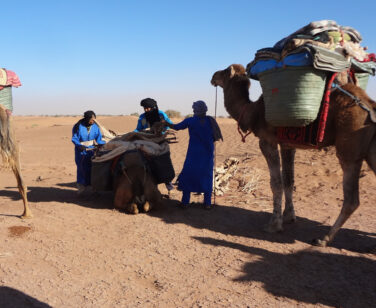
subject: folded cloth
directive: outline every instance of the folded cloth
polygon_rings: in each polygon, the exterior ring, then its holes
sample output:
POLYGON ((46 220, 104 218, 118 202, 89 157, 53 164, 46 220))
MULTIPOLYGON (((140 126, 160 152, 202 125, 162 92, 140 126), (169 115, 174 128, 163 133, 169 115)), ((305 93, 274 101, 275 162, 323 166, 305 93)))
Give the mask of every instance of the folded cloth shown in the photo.
POLYGON ((5 86, 9 86, 18 87, 22 85, 17 74, 12 71, 4 69, 2 69, 6 74, 6 83, 4 84, 0 83, 0 90, 4 88, 5 86))
POLYGON ((313 58, 313 65, 316 69, 334 72, 341 72, 350 68, 351 64, 350 59, 348 59, 340 53, 333 51, 327 49, 322 47, 309 44, 304 45, 312 50, 313 58))
POLYGON ((376 70, 376 62, 371 61, 367 62, 360 62, 352 58, 351 61, 351 70, 352 70, 356 73, 367 73, 372 75, 375 76, 376 70))
POLYGON ((2 68, 0 68, 0 86, 6 86, 7 84, 7 77, 6 70, 2 68))
POLYGON ((322 20, 320 21, 312 22, 305 26, 299 29, 293 33, 279 41, 272 47, 278 50, 282 50, 287 42, 291 39, 295 37, 300 34, 308 35, 310 36, 314 36, 323 32, 328 31, 339 31, 340 27, 335 21, 329 20, 322 20))
POLYGON ((18 87, 22 85, 17 74, 12 71, 8 70, 5 69, 5 70, 7 74, 7 84, 5 85, 9 85, 14 87, 18 87))
POLYGON ((359 42, 358 43, 362 41, 362 37, 360 33, 358 31, 351 27, 347 26, 341 26, 340 29, 342 32, 346 33, 350 36, 352 41, 357 42, 359 42))
POLYGON ((137 140, 133 141, 111 141, 105 144, 102 149, 104 151, 111 151, 107 153, 93 158, 93 162, 101 162, 110 160, 119 155, 128 151, 135 150, 139 150, 146 154, 150 156, 158 156, 166 153, 170 151, 169 146, 167 142, 161 144, 157 144, 151 141, 141 140, 137 140))
POLYGON ((291 53, 282 60, 278 62, 274 59, 254 61, 247 65, 247 72, 249 77, 253 79, 258 80, 258 74, 268 70, 275 69, 288 66, 312 66, 312 59, 311 50, 308 48, 298 48, 291 53))

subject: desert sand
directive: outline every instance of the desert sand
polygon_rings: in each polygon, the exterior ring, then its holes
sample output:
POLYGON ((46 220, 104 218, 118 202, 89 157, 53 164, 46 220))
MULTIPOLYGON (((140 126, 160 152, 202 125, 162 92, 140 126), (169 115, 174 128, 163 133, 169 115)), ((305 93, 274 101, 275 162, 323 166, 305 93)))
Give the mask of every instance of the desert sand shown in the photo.
MULTIPOLYGON (((21 150, 22 172, 28 188, 28 197, 34 218, 27 220, 20 219, 23 208, 13 175, 9 170, 1 169, 0 190, 0 307, 336 307, 376 307, 376 178, 367 165, 363 165, 360 186, 361 206, 339 232, 330 247, 322 248, 311 246, 312 239, 323 236, 340 212, 342 199, 342 173, 333 148, 325 151, 298 150, 296 158, 295 202, 297 222, 286 226, 283 233, 269 234, 262 231, 263 225, 267 223, 272 210, 272 203, 268 169, 258 147, 258 140, 251 134, 243 144, 238 134, 235 121, 231 119, 218 119, 225 140, 216 145, 216 163, 218 167, 228 156, 240 159, 239 168, 225 195, 216 197, 216 204, 210 212, 199 206, 202 196, 191 197, 197 203, 185 211, 176 205, 182 194, 174 189, 170 200, 164 199, 164 205, 145 214, 130 215, 112 209, 112 193, 105 192, 94 198, 80 198, 76 195, 74 154, 70 130, 79 117, 27 117, 15 116, 13 120, 21 150)), ((138 118, 129 116, 97 117, 108 128, 123 133, 134 130, 138 118)), ((178 143, 171 145, 171 155, 177 175, 181 171, 188 143, 188 131, 178 131, 178 143)), ((165 185, 159 185, 160 191, 166 193, 165 185)))

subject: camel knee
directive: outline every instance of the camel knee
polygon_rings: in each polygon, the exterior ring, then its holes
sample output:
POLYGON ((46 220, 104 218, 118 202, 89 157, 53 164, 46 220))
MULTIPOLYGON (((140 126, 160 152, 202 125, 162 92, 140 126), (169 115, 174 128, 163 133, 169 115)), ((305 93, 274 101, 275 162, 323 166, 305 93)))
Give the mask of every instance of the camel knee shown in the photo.
POLYGON ((128 212, 132 214, 138 214, 139 212, 138 207, 136 203, 130 203, 132 204, 128 204, 127 209, 128 212))

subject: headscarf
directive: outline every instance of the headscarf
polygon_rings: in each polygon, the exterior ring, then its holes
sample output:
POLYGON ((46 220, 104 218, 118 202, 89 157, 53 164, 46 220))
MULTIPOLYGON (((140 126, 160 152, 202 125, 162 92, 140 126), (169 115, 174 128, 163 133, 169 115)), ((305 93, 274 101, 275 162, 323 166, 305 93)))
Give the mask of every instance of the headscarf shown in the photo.
POLYGON ((201 117, 205 116, 208 109, 207 106, 204 101, 199 100, 199 101, 194 102, 192 106, 194 115, 197 116, 201 117))
POLYGON ((149 127, 152 127, 154 123, 159 122, 161 121, 158 108, 157 103, 154 99, 150 98, 146 98, 142 100, 141 101, 140 105, 144 108, 150 108, 152 109, 146 112, 145 111, 145 116, 146 120, 149 124, 149 127))
POLYGON ((93 116, 96 118, 96 114, 93 111, 89 110, 84 113, 84 118, 81 120, 83 120, 82 123, 84 125, 87 127, 91 125, 89 122, 93 116))
POLYGON ((154 99, 150 98, 146 98, 142 100, 141 99, 140 105, 144 108, 157 108, 157 103, 154 99))
MULTIPOLYGON (((208 109, 206 103, 203 101, 199 100, 199 101, 194 102, 192 106, 193 110, 195 116, 201 117, 205 117, 208 109)), ((223 137, 220 129, 217 122, 216 121, 213 117, 209 116, 208 116, 213 133, 213 137, 214 141, 217 141, 222 140, 223 142, 223 137)))
POLYGON ((73 131, 75 134, 78 130, 80 124, 84 125, 85 127, 89 127, 92 125, 89 122, 92 117, 94 116, 96 119, 96 115, 93 111, 89 110, 84 113, 84 117, 77 122, 74 126, 73 129, 73 131))

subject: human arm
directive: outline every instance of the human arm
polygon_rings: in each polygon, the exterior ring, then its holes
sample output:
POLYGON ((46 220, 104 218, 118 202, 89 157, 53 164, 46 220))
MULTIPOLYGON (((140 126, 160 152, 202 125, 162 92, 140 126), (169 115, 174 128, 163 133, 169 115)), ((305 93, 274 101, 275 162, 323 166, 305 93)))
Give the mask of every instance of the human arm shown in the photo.
POLYGON ((99 145, 103 145, 107 143, 102 139, 102 135, 100 130, 98 126, 97 129, 98 127, 98 132, 95 140, 97 141, 95 142, 99 145))
POLYGON ((172 128, 176 130, 182 130, 187 128, 189 124, 189 118, 185 119, 181 122, 177 124, 173 125, 173 127, 172 128))
POLYGON ((171 121, 166 113, 160 110, 159 112, 162 116, 164 121, 169 124, 171 125, 165 125, 171 127, 174 125, 172 121, 171 121))
POLYGON ((142 121, 144 117, 144 114, 141 114, 139 117, 137 124, 137 126, 135 130, 133 131, 135 132, 139 132, 144 129, 143 124, 142 126, 142 121))

